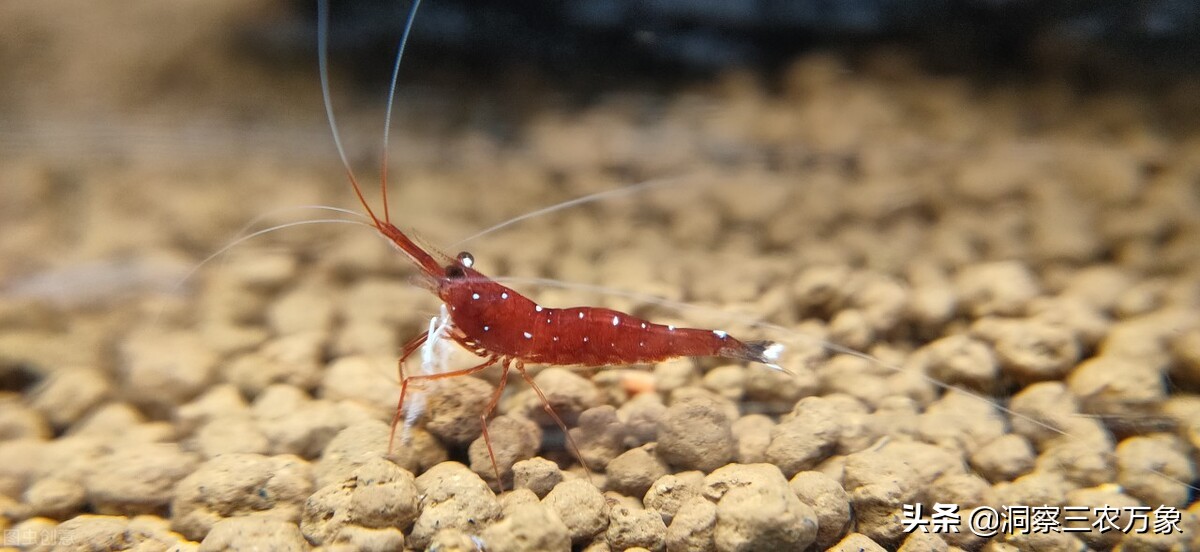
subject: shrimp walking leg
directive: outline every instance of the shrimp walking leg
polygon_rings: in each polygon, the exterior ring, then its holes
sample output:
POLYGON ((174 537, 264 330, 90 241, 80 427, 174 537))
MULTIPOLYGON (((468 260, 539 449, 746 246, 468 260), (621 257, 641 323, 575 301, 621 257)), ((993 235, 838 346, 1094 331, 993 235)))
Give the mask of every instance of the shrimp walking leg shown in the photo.
POLYGON ((426 374, 402 378, 400 396, 397 407, 397 413, 394 417, 391 426, 391 432, 389 438, 388 455, 393 449, 395 432, 401 417, 406 393, 410 383, 417 382, 433 381, 475 374, 495 364, 499 357, 495 356, 489 356, 480 364, 470 368, 437 374, 426 374))
POLYGON ((569 432, 564 422, 554 410, 546 395, 528 374, 523 363, 517 360, 516 368, 528 385, 533 389, 540 399, 544 410, 552 419, 556 423, 563 433, 568 444, 590 478, 590 470, 584 461, 581 450, 569 432))
POLYGON ((489 402, 480 415, 482 434, 496 478, 497 484, 502 492, 503 488, 503 483, 488 429, 488 418, 497 406, 506 384, 510 368, 509 362, 507 360, 503 362, 503 370, 500 376, 498 384, 489 402))

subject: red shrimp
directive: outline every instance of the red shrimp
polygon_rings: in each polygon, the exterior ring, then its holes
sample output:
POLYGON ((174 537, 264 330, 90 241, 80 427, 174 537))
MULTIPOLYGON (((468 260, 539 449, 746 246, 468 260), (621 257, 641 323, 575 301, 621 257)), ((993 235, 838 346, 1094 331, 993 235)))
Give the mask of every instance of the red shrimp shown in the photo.
POLYGON ((498 482, 502 480, 487 429, 487 419, 498 404, 510 370, 514 368, 539 396, 546 411, 565 434, 578 457, 579 452, 564 423, 524 368, 526 364, 594 366, 640 364, 675 358, 713 356, 765 364, 775 368, 784 345, 769 341, 742 341, 721 330, 685 328, 653 323, 623 312, 597 307, 550 308, 540 305, 512 289, 493 281, 473 267, 474 258, 464 251, 453 260, 424 249, 391 223, 376 217, 353 177, 349 181, 376 229, 421 268, 424 284, 447 305, 451 321, 450 338, 484 360, 474 367, 445 373, 405 376, 402 365, 428 338, 427 332, 417 335, 405 345, 400 359, 401 393, 391 427, 390 452, 410 383, 471 375, 498 363, 503 369, 497 388, 481 414, 482 432, 498 482))
MULTIPOLYGON (((566 426, 553 410, 548 400, 526 371, 525 364, 601 366, 650 363, 678 357, 713 356, 760 363, 774 367, 784 346, 770 341, 742 341, 721 330, 686 328, 657 324, 619 311, 595 307, 554 308, 541 306, 514 290, 493 281, 473 267, 473 256, 463 251, 456 259, 439 265, 434 255, 419 246, 389 222, 376 218, 363 198, 356 182, 350 181, 377 229, 419 266, 426 277, 425 283, 448 307, 452 324, 450 336, 458 344, 485 360, 472 368, 437 374, 404 376, 401 368, 401 394, 392 426, 392 437, 400 420, 407 387, 414 381, 443 379, 473 374, 495 364, 503 366, 498 386, 481 415, 483 435, 499 482, 500 474, 487 430, 487 419, 499 401, 510 369, 515 368, 540 397, 547 412, 570 439, 566 426)), ((426 341, 428 333, 421 333, 406 344, 400 365, 426 341)), ((578 456, 578 446, 571 444, 578 456)))
MULTIPOLYGON (((623 312, 597 307, 554 308, 541 306, 512 289, 495 282, 474 268, 474 258, 466 251, 454 258, 423 248, 392 223, 388 211, 386 180, 386 132, 381 187, 383 218, 377 217, 344 157, 330 105, 325 68, 324 40, 320 41, 323 91, 330 121, 351 187, 375 229, 411 260, 422 272, 421 284, 437 295, 448 308, 452 325, 448 336, 461 346, 484 360, 470 368, 441 373, 405 376, 403 362, 423 345, 429 334, 421 333, 405 344, 399 363, 401 390, 388 447, 391 452, 409 384, 472 375, 498 363, 503 371, 496 388, 481 415, 482 433, 499 486, 503 484, 487 428, 487 420, 501 398, 509 372, 514 368, 539 396, 547 412, 564 433, 577 456, 579 452, 564 423, 525 369, 526 364, 602 366, 651 363, 679 357, 720 357, 765 364, 774 368, 784 345, 769 341, 742 341, 721 330, 684 328, 653 323, 623 312)), ((398 67, 410 26, 405 32, 396 61, 398 67)), ((408 19, 409 27, 416 9, 415 3, 408 19)), ((322 3, 321 22, 328 16, 322 3)))

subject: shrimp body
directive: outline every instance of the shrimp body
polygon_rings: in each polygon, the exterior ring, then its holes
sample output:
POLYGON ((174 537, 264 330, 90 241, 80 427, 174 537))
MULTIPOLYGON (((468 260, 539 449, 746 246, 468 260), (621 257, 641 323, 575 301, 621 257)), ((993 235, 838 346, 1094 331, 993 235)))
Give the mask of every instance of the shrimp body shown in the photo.
POLYGON ((588 307, 552 308, 539 305, 515 291, 492 281, 466 264, 447 270, 447 276, 439 282, 438 294, 449 307, 452 320, 470 347, 531 363, 559 365, 620 365, 655 362, 682 356, 715 356, 771 364, 777 360, 781 346, 768 342, 743 342, 720 330, 693 329, 657 324, 611 309, 588 307))

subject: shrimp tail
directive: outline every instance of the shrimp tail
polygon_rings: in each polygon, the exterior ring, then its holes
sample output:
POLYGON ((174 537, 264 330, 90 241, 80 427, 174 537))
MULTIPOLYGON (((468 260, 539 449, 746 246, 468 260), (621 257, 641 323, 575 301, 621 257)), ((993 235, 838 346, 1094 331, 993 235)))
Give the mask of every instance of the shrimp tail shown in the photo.
POLYGON ((784 350, 784 345, 780 343, 771 341, 751 341, 749 342, 737 342, 721 349, 719 355, 723 357, 762 364, 778 371, 789 372, 777 364, 784 350))

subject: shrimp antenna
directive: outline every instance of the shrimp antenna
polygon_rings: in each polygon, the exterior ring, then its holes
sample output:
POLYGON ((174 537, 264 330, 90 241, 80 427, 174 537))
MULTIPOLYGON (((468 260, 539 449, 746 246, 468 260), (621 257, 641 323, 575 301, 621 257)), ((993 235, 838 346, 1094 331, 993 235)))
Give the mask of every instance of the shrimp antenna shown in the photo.
POLYGON ((395 93, 398 79, 398 74, 403 56, 414 22, 417 11, 421 0, 414 0, 410 8, 405 25, 398 47, 390 81, 386 109, 382 143, 381 180, 380 184, 385 222, 390 223, 390 214, 388 200, 388 160, 389 138, 395 93))
POLYGON ((377 229, 381 229, 380 223, 363 194, 350 165, 341 140, 332 105, 329 87, 327 52, 328 48, 329 20, 329 0, 318 0, 317 40, 318 44, 318 62, 323 101, 337 151, 356 195, 377 229))

